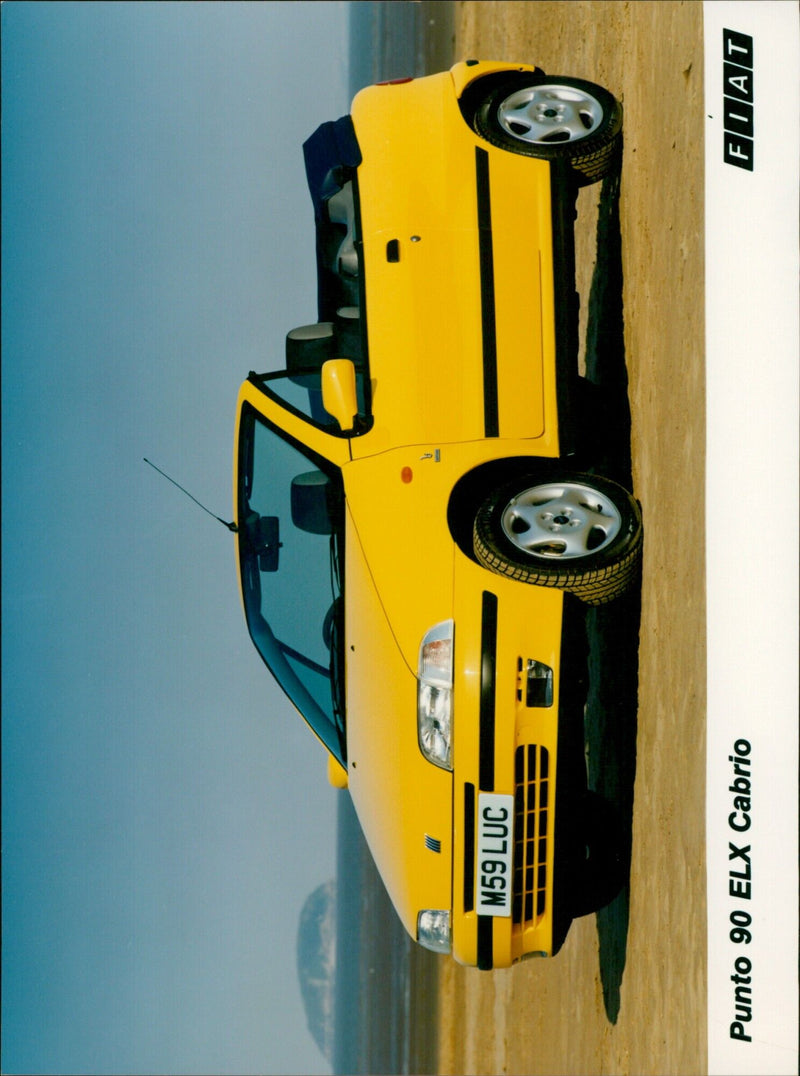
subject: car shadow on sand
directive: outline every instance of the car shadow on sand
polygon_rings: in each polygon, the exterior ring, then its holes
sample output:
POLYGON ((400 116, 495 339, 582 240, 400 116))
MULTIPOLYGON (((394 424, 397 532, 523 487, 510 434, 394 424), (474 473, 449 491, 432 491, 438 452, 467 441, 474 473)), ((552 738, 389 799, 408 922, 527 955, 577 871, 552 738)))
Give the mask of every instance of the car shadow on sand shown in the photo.
MULTIPOLYGON (((596 913, 601 978, 607 1019, 616 1024, 621 1004, 621 986, 626 960, 630 903, 630 876, 638 702, 638 652, 641 605, 641 578, 624 596, 605 606, 592 607, 587 614, 590 684, 585 714, 585 729, 589 786, 613 804, 619 818, 626 882, 613 902, 596 913)), ((597 232, 597 259, 589 295, 586 336, 586 376, 590 384, 593 426, 602 432, 594 451, 598 471, 632 490, 631 426, 624 335, 622 250, 619 211, 621 176, 619 169, 604 180, 600 192, 597 232)))

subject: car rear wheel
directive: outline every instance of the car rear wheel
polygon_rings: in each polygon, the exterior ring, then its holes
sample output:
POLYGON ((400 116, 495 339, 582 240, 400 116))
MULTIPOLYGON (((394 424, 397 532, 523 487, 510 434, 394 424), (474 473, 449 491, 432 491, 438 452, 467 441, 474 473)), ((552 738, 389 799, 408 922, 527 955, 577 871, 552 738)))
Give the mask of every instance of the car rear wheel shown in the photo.
POLYGON ((484 139, 497 146, 524 155, 569 163, 579 186, 602 180, 616 165, 621 148, 622 106, 606 89, 587 81, 559 76, 550 78, 529 73, 516 75, 492 87, 478 103, 473 116, 473 127, 484 139))
POLYGON ((642 543, 641 514, 637 502, 622 486, 598 476, 567 472, 553 477, 523 476, 501 487, 486 499, 474 517, 473 548, 476 559, 489 570, 529 584, 555 587, 571 592, 589 604, 598 605, 612 600, 627 590, 638 574, 642 543))

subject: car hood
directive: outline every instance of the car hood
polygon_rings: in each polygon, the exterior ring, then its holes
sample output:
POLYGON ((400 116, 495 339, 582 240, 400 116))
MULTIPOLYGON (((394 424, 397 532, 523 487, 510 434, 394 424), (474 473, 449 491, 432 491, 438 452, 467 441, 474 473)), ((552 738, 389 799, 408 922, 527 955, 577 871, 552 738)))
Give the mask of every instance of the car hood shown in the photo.
POLYGON ((417 913, 423 908, 451 908, 452 774, 428 762, 420 752, 417 731, 417 677, 400 649, 354 526, 349 519, 346 546, 345 626, 348 777, 350 793, 370 850, 394 905, 407 930, 415 937, 417 913))

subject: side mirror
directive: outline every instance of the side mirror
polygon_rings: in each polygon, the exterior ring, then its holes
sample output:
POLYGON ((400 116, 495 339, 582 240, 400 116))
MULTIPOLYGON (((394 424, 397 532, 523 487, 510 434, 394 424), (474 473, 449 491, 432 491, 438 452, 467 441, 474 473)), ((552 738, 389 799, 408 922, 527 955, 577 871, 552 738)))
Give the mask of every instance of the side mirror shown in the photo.
POLYGON ((322 366, 321 377, 323 407, 338 423, 343 432, 353 431, 358 410, 355 366, 350 359, 328 359, 322 366))
POLYGON ((346 771, 338 761, 332 754, 328 754, 328 778, 330 785, 337 789, 348 789, 348 776, 346 771))

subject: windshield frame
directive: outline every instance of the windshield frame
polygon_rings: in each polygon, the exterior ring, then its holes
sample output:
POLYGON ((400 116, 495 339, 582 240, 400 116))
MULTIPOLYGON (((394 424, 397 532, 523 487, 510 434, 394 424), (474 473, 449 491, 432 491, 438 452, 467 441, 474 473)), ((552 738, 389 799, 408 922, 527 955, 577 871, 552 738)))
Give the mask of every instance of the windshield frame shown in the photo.
POLYGON ((238 526, 237 545, 241 592, 248 631, 259 655, 284 693, 317 737, 345 768, 347 764, 344 677, 344 565, 345 515, 343 482, 340 468, 289 434, 250 403, 244 400, 241 409, 237 450, 237 480, 236 501, 238 526), (282 642, 275 634, 261 607, 261 576, 257 555, 251 549, 245 521, 249 501, 248 478, 252 472, 256 424, 261 425, 294 449, 325 475, 332 484, 336 513, 330 538, 331 608, 334 612, 331 633, 331 661, 328 669, 282 642), (318 703, 290 665, 288 658, 329 678, 331 693, 330 714, 318 703))

